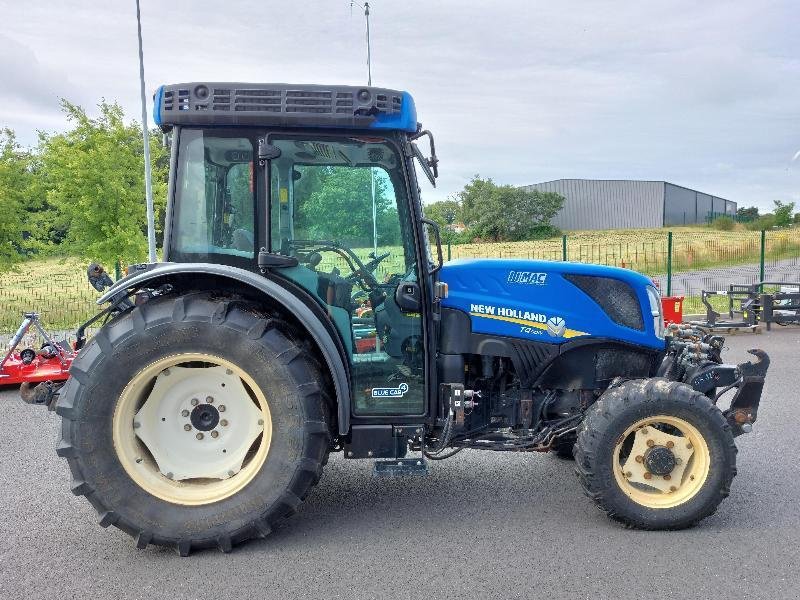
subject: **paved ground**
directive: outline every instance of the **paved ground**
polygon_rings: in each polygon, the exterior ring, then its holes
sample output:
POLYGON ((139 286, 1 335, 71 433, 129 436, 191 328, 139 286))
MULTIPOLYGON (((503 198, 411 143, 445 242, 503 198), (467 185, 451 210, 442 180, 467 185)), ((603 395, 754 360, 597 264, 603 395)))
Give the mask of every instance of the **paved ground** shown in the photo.
MULTIPOLYGON (((759 264, 747 264, 730 267, 721 267, 673 273, 672 284, 672 294, 678 296, 699 296, 702 290, 727 290, 730 284, 738 284, 749 285, 761 281, 759 264)), ((790 282, 795 283, 800 281, 800 261, 796 258, 768 262, 765 266, 765 280, 775 282, 790 282)), ((666 294, 667 280, 666 274, 653 278, 659 282, 660 288, 666 294)))
POLYGON ((692 530, 680 532, 630 532, 607 520, 581 493, 569 463, 550 457, 467 452, 434 467, 428 478, 388 481, 372 479, 368 462, 332 459, 321 482, 299 513, 270 538, 253 542, 230 555, 206 551, 183 559, 171 552, 152 548, 137 552, 130 538, 113 528, 104 531, 95 524, 97 516, 85 500, 69 494, 67 464, 54 455, 57 417, 16 401, 16 391, 0 391, 4 435, 0 435, 0 480, 5 486, 0 498, 0 598, 198 598, 219 600, 229 598, 519 598, 680 598, 799 598, 800 590, 800 480, 797 460, 800 328, 729 338, 728 360, 741 361, 748 347, 760 345, 774 357, 760 417, 753 433, 740 439, 739 472, 730 495, 717 513, 692 530))

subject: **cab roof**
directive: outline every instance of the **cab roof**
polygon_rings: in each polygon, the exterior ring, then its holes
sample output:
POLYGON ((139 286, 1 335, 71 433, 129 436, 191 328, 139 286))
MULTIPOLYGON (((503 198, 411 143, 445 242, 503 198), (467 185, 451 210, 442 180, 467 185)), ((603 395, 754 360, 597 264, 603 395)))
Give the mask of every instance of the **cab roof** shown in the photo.
POLYGON ((165 131, 176 125, 217 126, 246 126, 393 130, 415 133, 418 129, 414 100, 408 92, 367 86, 343 86, 203 82, 162 85, 154 95, 154 121, 165 131))

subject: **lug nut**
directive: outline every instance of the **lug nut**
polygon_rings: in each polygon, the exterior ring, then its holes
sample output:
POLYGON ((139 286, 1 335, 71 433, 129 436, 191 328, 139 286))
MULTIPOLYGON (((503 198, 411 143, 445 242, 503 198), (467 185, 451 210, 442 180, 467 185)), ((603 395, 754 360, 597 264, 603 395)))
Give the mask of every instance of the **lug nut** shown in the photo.
POLYGON ((225 412, 226 408, 225 405, 219 405, 218 410, 220 412, 225 412))
POLYGON ((666 447, 670 449, 674 447, 674 443, 673 441, 669 441, 666 443, 666 447))
POLYGON ((628 477, 632 477, 632 472, 629 471, 625 473, 625 476, 628 477))
POLYGON ((642 463, 644 459, 643 460, 643 456, 639 455, 638 454, 635 458, 635 461, 638 463, 642 463))
POLYGON ((222 419, 220 422, 220 425, 224 427, 227 426, 228 426, 228 421, 226 419, 222 419))
POLYGON ((211 433, 212 438, 217 438, 219 436, 219 432, 215 430, 214 429, 211 433))
POLYGON ((190 413, 189 412, 189 411, 185 409, 181 411, 182 418, 183 417, 188 417, 190 413))
POLYGON ((197 406, 199 402, 200 401, 196 398, 192 398, 191 401, 191 405, 193 406, 197 406))
POLYGON ((675 492, 677 489, 678 488, 674 486, 670 486, 670 492, 675 492))
POLYGON ((210 404, 214 402, 214 398, 211 396, 207 396, 205 400, 206 402, 210 404))
POLYGON ((676 465, 678 465, 682 464, 682 459, 678 458, 675 459, 676 465))
POLYGON ((191 425, 187 423, 187 424, 184 425, 184 430, 188 432, 189 430, 190 432, 192 428, 191 425))
POLYGON ((671 480, 671 476, 670 474, 666 474, 663 476, 664 480, 668 480, 667 481, 671 480))
POLYGON ((687 443, 686 448, 688 449, 692 449, 693 447, 691 443, 687 443))
POLYGON ((197 433, 196 435, 196 439, 198 440, 202 440, 204 437, 203 433, 197 433))
POLYGON ((644 426, 641 430, 641 431, 643 434, 647 434, 648 433, 648 429, 645 427, 644 426))
POLYGON ((644 478, 648 480, 652 478, 652 474, 650 472, 646 472, 644 475, 644 478))
POLYGON ((234 372, 230 369, 226 369, 226 374, 228 375, 232 375, 233 373, 234 372))
POLYGON ((648 447, 653 447, 655 444, 654 440, 650 439, 646 441, 646 443, 648 447))

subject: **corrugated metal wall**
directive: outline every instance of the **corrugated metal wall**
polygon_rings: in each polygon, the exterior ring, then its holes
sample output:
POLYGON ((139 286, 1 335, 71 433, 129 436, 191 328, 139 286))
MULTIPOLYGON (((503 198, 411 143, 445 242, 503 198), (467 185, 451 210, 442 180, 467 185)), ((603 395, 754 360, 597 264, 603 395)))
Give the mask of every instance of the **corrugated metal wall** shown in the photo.
POLYGON ((737 208, 737 203, 728 200, 665 182, 664 195, 665 206, 664 211, 665 219, 664 226, 700 223, 705 223, 715 216, 724 215, 735 216, 737 208))
POLYGON ((558 193, 566 198, 565 205, 553 220, 554 225, 565 230, 638 228, 661 227, 663 223, 663 214, 664 182, 620 180, 595 180, 564 179, 522 187, 529 190, 536 189, 558 193))
POLYGON ((667 183, 665 186, 665 196, 664 225, 680 225, 697 223, 697 214, 696 191, 667 183))

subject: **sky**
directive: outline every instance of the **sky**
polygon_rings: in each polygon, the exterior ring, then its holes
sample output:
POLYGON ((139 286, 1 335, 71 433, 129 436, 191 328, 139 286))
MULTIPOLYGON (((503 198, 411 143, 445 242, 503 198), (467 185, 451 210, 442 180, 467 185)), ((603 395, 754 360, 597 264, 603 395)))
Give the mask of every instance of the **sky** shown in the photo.
MULTIPOLYGON (((371 9, 373 84, 410 91, 416 100, 419 121, 435 133, 441 173, 437 188, 422 190, 426 202, 450 197, 475 174, 515 186, 562 178, 665 180, 766 210, 775 199, 800 202, 800 134, 800 2, 780 1, 526 1, 372 0, 371 9)), ((160 83, 219 81, 363 84, 366 79, 364 21, 361 9, 346 0, 274 1, 141 0, 148 102, 160 83)), ((35 144, 38 130, 57 131, 67 127, 58 105, 61 96, 92 110, 102 98, 118 101, 131 119, 140 118, 135 0, 0 1, 0 127, 11 127, 25 146, 35 144)))

